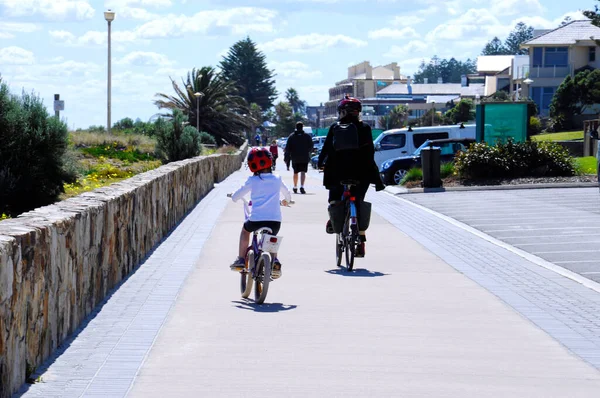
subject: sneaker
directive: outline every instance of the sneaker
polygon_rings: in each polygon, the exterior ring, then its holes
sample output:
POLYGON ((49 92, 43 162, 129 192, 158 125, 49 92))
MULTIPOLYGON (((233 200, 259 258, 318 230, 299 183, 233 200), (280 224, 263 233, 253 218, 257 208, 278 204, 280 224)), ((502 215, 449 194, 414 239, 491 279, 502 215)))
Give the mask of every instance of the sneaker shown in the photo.
POLYGON ((276 258, 273 262, 271 273, 271 275, 273 279, 277 279, 281 277, 282 273, 281 268, 281 264, 279 260, 277 259, 276 258))
POLYGON ((333 228, 331 220, 328 220, 326 224, 326 233, 329 234, 334 234, 335 232, 333 228))
POLYGON ((300 190, 301 194, 306 194, 306 192, 304 188, 305 187, 300 187, 300 190))
POLYGON ((236 257, 238 258, 230 265, 230 269, 233 271, 238 271, 236 272, 242 271, 245 267, 245 259, 240 257, 236 257))
POLYGON ((365 256, 365 244, 364 242, 360 242, 356 247, 355 257, 360 258, 366 257, 365 256))
POLYGON ((293 191, 296 195, 298 193, 298 189, 295 187, 294 186, 293 191))

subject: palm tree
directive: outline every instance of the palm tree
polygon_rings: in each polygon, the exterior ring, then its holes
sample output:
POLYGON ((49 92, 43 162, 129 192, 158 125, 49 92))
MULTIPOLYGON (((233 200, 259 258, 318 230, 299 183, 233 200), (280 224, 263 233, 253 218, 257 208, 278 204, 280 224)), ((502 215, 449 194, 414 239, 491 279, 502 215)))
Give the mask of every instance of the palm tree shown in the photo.
POLYGON ((235 85, 231 82, 227 81, 212 67, 204 67, 188 72, 186 80, 182 79, 183 89, 171 78, 172 85, 176 95, 173 96, 161 93, 155 94, 158 99, 153 102, 161 109, 180 109, 189 119, 189 123, 200 131, 206 131, 214 137, 219 145, 228 144, 239 146, 244 142, 244 137, 239 133, 250 128, 250 122, 243 115, 249 113, 245 100, 236 94, 235 85), (197 109, 199 109, 199 126, 196 125, 197 109), (194 93, 201 93, 201 97, 196 97, 194 93))
POLYGON ((306 105, 305 101, 302 101, 299 97, 297 90, 293 88, 289 88, 286 92, 285 95, 288 102, 292 108, 294 114, 295 113, 303 113, 304 110, 306 105))

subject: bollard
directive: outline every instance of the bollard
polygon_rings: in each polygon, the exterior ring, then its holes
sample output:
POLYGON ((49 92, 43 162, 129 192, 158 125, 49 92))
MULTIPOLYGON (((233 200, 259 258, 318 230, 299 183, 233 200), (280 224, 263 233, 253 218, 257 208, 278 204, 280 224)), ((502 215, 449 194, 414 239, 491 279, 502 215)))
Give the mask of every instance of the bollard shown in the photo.
POLYGON ((423 178, 423 188, 436 188, 441 187, 442 184, 440 176, 440 160, 441 148, 429 146, 421 150, 421 162, 423 178))

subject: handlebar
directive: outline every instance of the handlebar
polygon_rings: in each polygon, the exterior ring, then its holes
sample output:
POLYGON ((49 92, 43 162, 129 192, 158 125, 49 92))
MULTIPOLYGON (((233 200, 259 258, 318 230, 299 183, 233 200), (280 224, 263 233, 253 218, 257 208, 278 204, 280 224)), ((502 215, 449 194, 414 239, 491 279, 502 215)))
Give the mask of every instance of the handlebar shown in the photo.
MULTIPOLYGON (((247 206, 251 206, 251 202, 249 202, 246 198, 242 197, 242 199, 245 205, 247 206)), ((291 200, 286 203, 289 204, 285 207, 290 207, 289 205, 295 204, 295 200, 291 200)), ((232 197, 232 193, 227 193, 227 197, 230 198, 232 197)), ((280 200, 280 205, 284 206, 284 200, 280 200)))

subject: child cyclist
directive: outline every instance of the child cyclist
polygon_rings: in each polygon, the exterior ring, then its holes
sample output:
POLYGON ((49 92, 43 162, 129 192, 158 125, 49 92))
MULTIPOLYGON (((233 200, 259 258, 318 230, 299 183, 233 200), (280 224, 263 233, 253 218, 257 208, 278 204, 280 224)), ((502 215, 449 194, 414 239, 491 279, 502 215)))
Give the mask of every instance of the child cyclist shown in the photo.
MULTIPOLYGON (((272 156, 268 148, 259 147, 250 149, 247 159, 248 165, 253 175, 248 178, 244 185, 232 194, 232 200, 236 202, 249 192, 251 197, 251 214, 241 229, 238 258, 229 267, 235 271, 242 271, 245 265, 245 258, 250 239, 251 233, 265 227, 270 228, 275 236, 279 233, 281 225, 280 192, 285 197, 282 203, 285 207, 291 200, 291 194, 279 175, 272 174, 272 156)), ((274 253, 272 276, 275 280, 281 276, 281 264, 274 253)))

